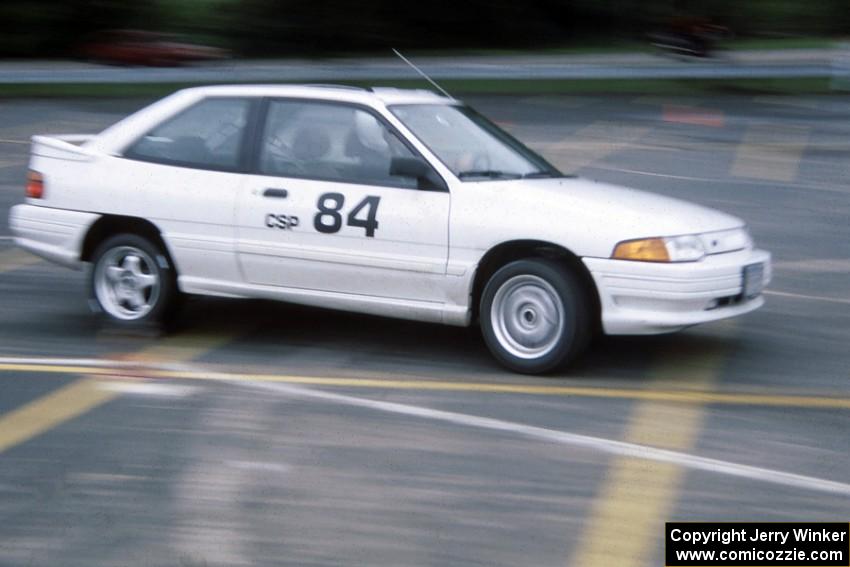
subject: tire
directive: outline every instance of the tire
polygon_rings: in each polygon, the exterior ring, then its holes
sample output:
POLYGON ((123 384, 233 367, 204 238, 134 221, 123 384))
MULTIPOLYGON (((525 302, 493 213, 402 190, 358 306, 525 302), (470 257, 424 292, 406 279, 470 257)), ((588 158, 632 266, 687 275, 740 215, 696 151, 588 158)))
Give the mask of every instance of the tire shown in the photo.
POLYGON ((542 259, 530 259, 511 262, 500 269, 490 278, 482 294, 480 305, 480 321, 483 338, 493 356, 504 366, 513 371, 526 374, 539 374, 552 371, 573 361, 586 347, 592 335, 589 299, 575 274, 559 263, 542 259))
POLYGON ((109 238, 99 245, 93 256, 89 277, 89 291, 91 308, 112 323, 128 327, 163 326, 173 313, 180 295, 176 282, 176 273, 167 254, 146 238, 132 234, 122 234, 109 238))

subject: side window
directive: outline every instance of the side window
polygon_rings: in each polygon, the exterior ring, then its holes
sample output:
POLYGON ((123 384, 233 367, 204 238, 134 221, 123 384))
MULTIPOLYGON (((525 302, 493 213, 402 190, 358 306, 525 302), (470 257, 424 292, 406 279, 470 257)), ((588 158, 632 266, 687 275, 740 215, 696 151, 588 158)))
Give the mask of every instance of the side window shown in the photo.
POLYGON ((417 188, 418 181, 414 177, 390 174, 390 167, 393 157, 416 157, 399 138, 370 113, 349 105, 278 100, 270 103, 267 120, 260 146, 259 172, 267 175, 301 177, 364 184, 417 188))
POLYGON ((236 168, 239 162, 243 134, 247 120, 250 102, 246 99, 210 98, 201 101, 159 125, 145 135, 124 153, 126 158, 192 167, 227 170, 236 168))

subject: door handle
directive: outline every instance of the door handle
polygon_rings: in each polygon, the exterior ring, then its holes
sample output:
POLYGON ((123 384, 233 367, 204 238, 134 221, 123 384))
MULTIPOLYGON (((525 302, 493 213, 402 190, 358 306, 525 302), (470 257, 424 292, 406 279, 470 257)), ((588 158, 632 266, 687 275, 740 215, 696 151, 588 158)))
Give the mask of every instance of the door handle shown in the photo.
POLYGON ((268 188, 263 191, 263 197, 278 198, 285 198, 288 196, 288 192, 286 189, 274 188, 268 188))

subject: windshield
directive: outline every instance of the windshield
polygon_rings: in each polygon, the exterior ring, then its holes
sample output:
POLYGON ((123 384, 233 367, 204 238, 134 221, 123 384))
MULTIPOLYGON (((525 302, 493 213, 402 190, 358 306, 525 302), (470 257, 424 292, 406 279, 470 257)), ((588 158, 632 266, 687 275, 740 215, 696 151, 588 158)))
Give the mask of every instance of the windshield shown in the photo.
POLYGON ((424 104, 420 105, 394 105, 389 108, 458 178, 465 181, 489 179, 511 179, 537 177, 561 177, 561 173, 544 159, 484 117, 469 107, 440 104, 424 104))

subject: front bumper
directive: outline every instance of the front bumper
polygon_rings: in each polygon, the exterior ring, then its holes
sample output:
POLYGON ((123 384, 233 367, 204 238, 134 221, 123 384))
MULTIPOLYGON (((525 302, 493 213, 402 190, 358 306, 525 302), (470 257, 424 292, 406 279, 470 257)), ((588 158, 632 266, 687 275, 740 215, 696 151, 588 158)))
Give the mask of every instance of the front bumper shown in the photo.
POLYGON ((683 263, 658 263, 592 258, 583 259, 595 282, 600 298, 603 330, 608 334, 658 334, 676 331, 690 326, 735 316, 755 310, 765 302, 763 296, 748 298, 743 297, 743 270, 745 266, 761 263, 764 267, 764 286, 771 280, 771 258, 768 252, 761 250, 747 250, 708 256, 699 262, 683 263))

